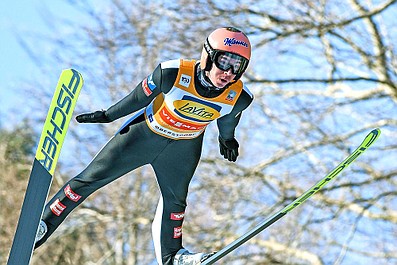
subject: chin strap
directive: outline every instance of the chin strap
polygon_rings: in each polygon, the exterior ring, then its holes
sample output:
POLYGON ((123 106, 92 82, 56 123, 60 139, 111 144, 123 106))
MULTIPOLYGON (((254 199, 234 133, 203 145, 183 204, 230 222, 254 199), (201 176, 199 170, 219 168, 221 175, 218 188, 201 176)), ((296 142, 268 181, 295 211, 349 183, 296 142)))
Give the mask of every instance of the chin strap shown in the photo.
POLYGON ((201 70, 200 66, 198 66, 197 69, 197 76, 199 80, 203 87, 207 88, 209 90, 221 90, 221 88, 219 88, 213 85, 209 78, 205 75, 205 71, 201 70))
POLYGON ((231 85, 237 82, 237 80, 234 80, 228 84, 224 87, 223 88, 219 88, 213 85, 210 79, 205 75, 205 71, 202 70, 200 66, 201 65, 198 65, 197 70, 197 76, 199 80, 203 87, 207 88, 209 90, 213 90, 218 91, 223 90, 227 88, 231 85))

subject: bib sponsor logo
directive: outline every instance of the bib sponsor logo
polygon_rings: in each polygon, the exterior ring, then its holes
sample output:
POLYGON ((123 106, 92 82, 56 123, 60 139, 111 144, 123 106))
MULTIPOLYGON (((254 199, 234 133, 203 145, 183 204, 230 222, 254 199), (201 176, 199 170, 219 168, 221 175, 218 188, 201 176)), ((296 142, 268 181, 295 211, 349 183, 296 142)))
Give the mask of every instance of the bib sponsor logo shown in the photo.
POLYGON ((235 91, 231 90, 228 94, 226 98, 227 101, 233 101, 237 94, 235 91))
POLYGON ((220 113, 221 106, 217 105, 207 102, 188 96, 184 96, 182 100, 176 100, 173 104, 175 108, 175 112, 182 117, 195 121, 204 122, 209 122, 219 117, 220 113))
POLYGON ((192 131, 198 131, 203 129, 207 125, 197 125, 190 123, 182 121, 179 119, 173 116, 169 110, 165 107, 163 107, 159 114, 161 118, 166 124, 170 126, 181 130, 192 131))
POLYGON ((71 200, 75 202, 80 201, 78 200, 82 197, 81 196, 74 192, 71 188, 69 184, 64 188, 64 192, 66 196, 67 197, 71 200))
POLYGON ((50 206, 51 211, 57 216, 60 216, 62 213, 66 208, 66 206, 61 203, 59 199, 56 199, 50 206))
POLYGON ((195 132, 189 133, 191 132, 183 133, 178 133, 174 131, 169 130, 156 124, 156 125, 153 126, 153 129, 158 133, 167 137, 173 138, 176 139, 191 139, 196 137, 201 134, 199 132, 195 132))
POLYGON ((191 80, 191 76, 187 76, 189 75, 182 74, 180 79, 179 84, 187 88, 189 87, 191 80))

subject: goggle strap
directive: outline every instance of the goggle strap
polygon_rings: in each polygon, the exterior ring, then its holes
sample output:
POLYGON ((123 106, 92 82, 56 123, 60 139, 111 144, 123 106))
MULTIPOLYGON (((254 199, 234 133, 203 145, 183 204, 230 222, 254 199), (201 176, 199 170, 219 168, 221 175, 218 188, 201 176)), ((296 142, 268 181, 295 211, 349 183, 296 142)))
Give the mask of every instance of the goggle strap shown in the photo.
POLYGON ((215 52, 213 48, 211 46, 208 40, 208 37, 204 43, 204 47, 206 51, 209 55, 209 56, 211 59, 212 61, 213 59, 213 57, 215 52))

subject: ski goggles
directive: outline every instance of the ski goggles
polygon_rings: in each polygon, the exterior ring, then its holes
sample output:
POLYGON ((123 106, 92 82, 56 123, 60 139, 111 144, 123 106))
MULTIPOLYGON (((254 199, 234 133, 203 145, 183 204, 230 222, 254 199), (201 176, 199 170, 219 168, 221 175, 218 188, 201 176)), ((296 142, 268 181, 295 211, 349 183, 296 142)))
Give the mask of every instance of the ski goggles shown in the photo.
POLYGON ((248 64, 248 60, 245 58, 239 55, 233 53, 220 51, 217 51, 214 56, 213 61, 215 63, 216 67, 223 71, 229 71, 229 69, 231 69, 233 74, 235 75, 240 74, 244 72, 248 64))

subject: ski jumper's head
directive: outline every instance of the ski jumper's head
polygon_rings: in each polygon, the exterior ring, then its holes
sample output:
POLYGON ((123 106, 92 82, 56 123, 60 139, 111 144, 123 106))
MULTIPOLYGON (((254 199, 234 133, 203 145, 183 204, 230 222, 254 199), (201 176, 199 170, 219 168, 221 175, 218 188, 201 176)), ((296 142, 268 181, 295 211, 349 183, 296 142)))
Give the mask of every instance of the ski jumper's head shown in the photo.
POLYGON ((200 68, 215 87, 223 87, 232 82, 239 80, 247 68, 251 55, 251 45, 247 36, 239 29, 232 27, 223 27, 215 30, 207 37, 204 43, 201 55, 200 68))

